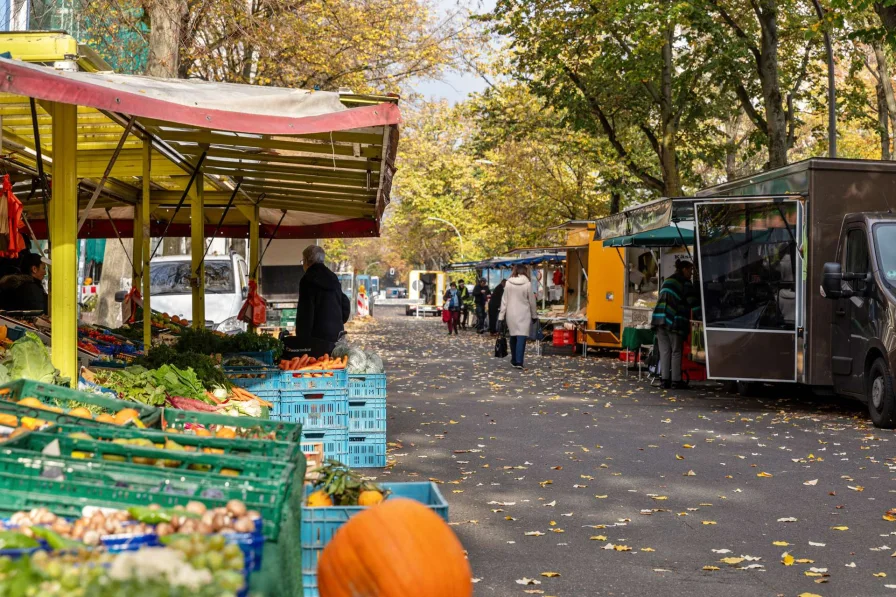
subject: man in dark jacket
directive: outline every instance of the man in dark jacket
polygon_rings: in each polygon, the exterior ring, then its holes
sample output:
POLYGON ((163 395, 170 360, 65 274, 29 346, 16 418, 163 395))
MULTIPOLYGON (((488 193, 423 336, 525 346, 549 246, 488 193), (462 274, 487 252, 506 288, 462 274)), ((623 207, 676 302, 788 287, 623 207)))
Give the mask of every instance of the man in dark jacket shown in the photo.
POLYGON ((488 305, 489 332, 493 335, 498 334, 498 317, 506 283, 506 279, 504 279, 496 286, 490 297, 488 305))
POLYGON ((21 265, 23 273, 4 276, 0 281, 0 309, 11 311, 35 311, 45 315, 48 311, 48 296, 43 286, 43 281, 47 274, 46 264, 39 254, 29 253, 22 256, 21 265))
POLYGON ((486 320, 486 306, 489 294, 488 284, 486 279, 482 278, 472 292, 476 308, 476 325, 478 333, 484 333, 486 320))
POLYGON ((344 329, 344 323, 348 321, 351 311, 349 299, 342 290, 338 277, 324 265, 325 251, 317 245, 311 245, 303 251, 303 266, 306 271, 299 284, 299 298, 296 319, 296 346, 290 349, 317 357, 331 353, 344 329))

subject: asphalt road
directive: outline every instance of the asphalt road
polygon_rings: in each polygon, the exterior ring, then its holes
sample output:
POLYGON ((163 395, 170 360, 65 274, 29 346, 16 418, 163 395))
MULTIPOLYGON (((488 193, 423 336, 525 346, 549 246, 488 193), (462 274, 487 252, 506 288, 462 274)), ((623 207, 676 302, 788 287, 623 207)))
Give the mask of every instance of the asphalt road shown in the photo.
POLYGON ((896 596, 896 522, 883 518, 896 504, 896 433, 874 429, 866 419, 863 405, 843 399, 803 397, 788 389, 779 397, 745 400, 712 387, 668 393, 625 374, 617 360, 595 357, 527 356, 527 373, 510 369, 509 360, 493 358, 493 340, 468 332, 449 338, 441 321, 410 319, 397 311, 380 308, 375 323, 355 326, 351 333, 352 342, 382 354, 388 370, 390 468, 372 472, 380 480, 434 480, 449 502, 452 525, 469 554, 478 596, 764 596, 896 596))

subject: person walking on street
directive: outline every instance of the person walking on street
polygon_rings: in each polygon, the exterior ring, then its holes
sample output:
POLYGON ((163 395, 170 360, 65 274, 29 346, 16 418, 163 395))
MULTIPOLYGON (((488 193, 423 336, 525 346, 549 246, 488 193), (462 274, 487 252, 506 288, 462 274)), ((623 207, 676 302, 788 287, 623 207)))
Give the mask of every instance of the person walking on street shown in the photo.
POLYGON ((490 334, 494 336, 498 333, 498 318, 507 280, 503 279, 493 290, 488 303, 488 326, 490 334))
POLYGON ((693 263, 683 260, 677 260, 675 266, 676 270, 673 275, 665 279, 660 290, 657 303, 652 316, 651 325, 655 329, 660 358, 660 365, 663 388, 668 389, 672 388, 679 389, 685 388, 687 384, 681 381, 682 352, 684 341, 690 331, 690 320, 699 310, 697 295, 691 280, 693 273, 693 263))
POLYGON ((473 294, 476 310, 476 326, 478 334, 484 333, 486 322, 486 305, 489 293, 488 284, 486 279, 482 278, 474 289, 473 294))
POLYGON ((470 313, 469 304, 471 300, 470 293, 466 286, 465 282, 462 279, 458 281, 458 291, 461 304, 460 321, 460 328, 466 330, 468 326, 470 313))
POLYGON ((453 333, 458 336, 458 330, 460 318, 460 312, 461 308, 460 295, 455 282, 452 282, 449 289, 445 293, 443 297, 445 303, 443 308, 448 310, 449 314, 447 323, 449 336, 453 333))
POLYGON ((309 245, 303 252, 303 267, 305 272, 299 283, 299 295, 296 316, 295 337, 283 340, 289 350, 317 358, 331 353, 340 337, 344 332, 344 325, 351 315, 351 306, 348 298, 343 291, 338 277, 324 264, 326 256, 323 248, 316 245, 309 245))
POLYGON ((524 369, 524 357, 526 344, 532 324, 537 318, 537 307, 529 272, 527 266, 519 264, 514 266, 512 276, 507 282, 503 295, 498 320, 507 325, 510 337, 511 365, 518 369, 524 369))

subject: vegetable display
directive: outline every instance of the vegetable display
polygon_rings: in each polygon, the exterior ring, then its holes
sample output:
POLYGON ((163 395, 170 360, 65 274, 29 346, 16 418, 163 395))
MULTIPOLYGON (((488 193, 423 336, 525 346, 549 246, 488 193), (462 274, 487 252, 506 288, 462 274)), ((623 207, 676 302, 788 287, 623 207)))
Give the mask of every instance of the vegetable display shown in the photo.
MULTIPOLYGON (((146 355, 135 360, 135 365, 142 366, 148 369, 157 369, 169 365, 180 370, 192 369, 206 390, 213 390, 218 387, 230 388, 230 382, 215 360, 208 353, 182 352, 169 346, 158 346, 150 350, 146 355)), ((195 397, 190 394, 186 397, 195 397)))
POLYGON ((281 361, 279 366, 280 370, 299 371, 326 370, 334 370, 345 369, 348 362, 348 357, 341 357, 331 358, 325 354, 319 359, 306 355, 288 360, 281 361))
POLYGON ((53 384, 63 381, 51 361, 49 352, 39 337, 32 332, 26 332, 24 336, 17 340, 7 349, 6 354, 0 366, 0 383, 6 383, 11 380, 23 378, 53 384))
POLYGON ((313 486, 313 490, 306 500, 306 506, 311 507, 344 506, 368 506, 377 504, 383 501, 388 493, 374 483, 364 480, 359 473, 354 471, 349 467, 336 459, 327 459, 323 465, 310 472, 317 475, 317 479, 313 486))
POLYGON ((232 335, 227 335, 207 330, 198 330, 190 328, 181 332, 176 348, 178 352, 187 353, 197 353, 207 355, 246 352, 258 352, 273 351, 275 360, 279 358, 282 353, 283 347, 279 339, 267 335, 245 332, 232 335))
POLYGON ((192 399, 203 402, 209 402, 205 388, 192 368, 181 369, 167 364, 157 369, 148 370, 139 365, 119 370, 108 370, 98 372, 95 377, 97 383, 104 387, 115 390, 124 399, 152 406, 162 406, 166 404, 166 397, 175 396, 192 399))
POLYGON ((471 597, 473 593, 472 573, 462 545, 446 522, 424 505, 409 499, 392 499, 353 516, 339 530, 324 549, 318 564, 318 586, 321 597, 353 597, 359 595, 375 595, 379 597, 405 597, 409 595, 425 595, 429 597, 471 597))

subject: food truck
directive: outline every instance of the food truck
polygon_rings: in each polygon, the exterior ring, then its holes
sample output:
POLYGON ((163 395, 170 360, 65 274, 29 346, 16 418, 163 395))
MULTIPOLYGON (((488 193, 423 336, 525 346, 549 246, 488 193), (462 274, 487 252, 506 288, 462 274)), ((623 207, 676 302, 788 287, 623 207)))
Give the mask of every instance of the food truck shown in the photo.
POLYGON ((406 306, 406 315, 441 315, 442 298, 447 288, 447 276, 445 272, 439 271, 430 271, 414 270, 409 273, 408 296, 408 302, 406 306))
POLYGON ((896 215, 892 211, 896 198, 896 163, 815 158, 700 191, 695 198, 662 200, 631 216, 621 226, 596 232, 606 239, 619 235, 626 228, 657 229, 686 219, 689 211, 696 224, 698 286, 702 304, 702 332, 708 377, 714 379, 738 381, 746 392, 756 383, 797 383, 823 388, 866 401, 874 425, 885 428, 896 428, 896 398, 892 378, 896 355, 896 215))

